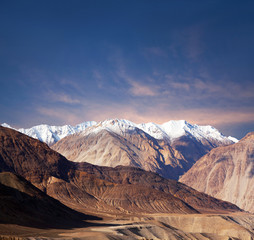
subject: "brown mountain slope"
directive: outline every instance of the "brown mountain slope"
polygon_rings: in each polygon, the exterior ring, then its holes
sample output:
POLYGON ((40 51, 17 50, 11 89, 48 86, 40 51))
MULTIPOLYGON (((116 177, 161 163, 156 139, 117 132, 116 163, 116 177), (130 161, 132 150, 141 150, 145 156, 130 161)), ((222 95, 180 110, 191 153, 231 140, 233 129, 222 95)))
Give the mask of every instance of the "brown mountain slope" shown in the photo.
POLYGON ((198 126, 192 126, 186 122, 172 124, 169 122, 168 130, 172 136, 167 135, 158 125, 154 124, 132 125, 134 124, 125 120, 111 119, 97 124, 78 133, 66 137, 57 142, 52 148, 63 155, 68 159, 75 162, 86 162, 101 166, 115 167, 119 165, 139 167, 147 171, 152 171, 157 173, 166 178, 178 180, 179 176, 183 175, 198 159, 215 147, 232 144, 231 140, 224 138, 220 136, 214 137, 209 136, 214 129, 208 128, 206 135, 204 130, 198 130, 201 132, 194 134, 198 126), (177 134, 172 135, 173 131, 171 128, 176 128, 174 129, 184 135, 176 138, 177 134), (181 128, 180 124, 185 124, 185 128, 188 128, 190 132, 181 128))
POLYGON ((151 172, 147 172, 143 170, 138 168, 119 166, 115 168, 104 167, 96 166, 86 163, 76 163, 76 169, 90 173, 88 174, 97 178, 119 184, 129 184, 130 186, 137 185, 158 190, 163 192, 168 193, 182 200, 191 206, 198 210, 202 212, 211 211, 218 212, 229 211, 233 211, 238 210, 236 206, 231 204, 212 197, 206 194, 197 191, 177 181, 163 178, 159 175, 155 173, 151 172))
POLYGON ((101 166, 115 167, 119 165, 137 167, 141 168, 147 171, 152 171, 158 173, 165 178, 176 179, 193 165, 193 160, 190 162, 178 151, 175 148, 171 147, 169 143, 163 140, 157 140, 139 129, 137 129, 130 133, 125 133, 123 136, 106 130, 99 131, 97 134, 93 133, 84 136, 83 132, 68 136, 61 140, 51 147, 54 150, 60 153, 70 160, 76 162, 86 162, 101 166))
MULTIPOLYGON (((118 191, 120 188, 118 184, 99 179, 86 173, 85 171, 80 172, 75 169, 75 164, 67 160, 62 156, 49 148, 47 145, 13 130, 1 127, 0 136, 1 143, 0 152, 0 161, 1 171, 12 171, 24 177, 53 197, 58 199, 69 206, 76 208, 81 208, 90 211, 95 212, 99 211, 104 212, 127 212, 131 210, 131 206, 127 207, 124 203, 125 208, 120 207, 116 204, 118 197, 123 202, 128 199, 127 203, 132 206, 135 201, 133 193, 139 194, 148 204, 152 202, 153 196, 160 194, 151 188, 147 191, 143 186, 138 187, 134 186, 126 188, 126 194, 122 197, 122 193, 118 191), (115 192, 113 198, 106 192, 115 192)), ((197 211, 183 201, 168 194, 168 198, 164 197, 164 205, 171 206, 171 201, 179 202, 180 208, 171 207, 164 208, 164 212, 193 213, 197 211)), ((158 210, 152 206, 149 209, 145 204, 138 207, 140 212, 158 212, 158 210)), ((166 195, 161 192, 160 195, 166 195)))
POLYGON ((55 152, 39 141, 28 137, 13 130, 0 127, 0 171, 6 171, 6 169, 21 175, 45 191, 51 196, 59 200, 63 203, 74 208, 92 212, 117 213, 122 212, 126 213, 130 212, 135 213, 156 213, 160 212, 168 213, 172 212, 179 213, 192 213, 197 212, 196 207, 200 211, 214 210, 219 211, 235 211, 239 210, 236 206, 219 201, 177 182, 164 179, 157 174, 146 172, 140 169, 124 167, 113 168, 107 167, 100 167, 85 163, 74 163, 67 160, 62 156, 55 152))
POLYGON ((65 206, 58 201, 50 197, 32 185, 32 184, 21 177, 9 172, 2 172, 0 175, 0 223, 17 224, 25 226, 44 228, 52 227, 53 228, 64 227, 68 228, 85 226, 85 222, 82 223, 82 220, 94 219, 96 218, 79 213, 65 206))
POLYGON ((44 187, 47 181, 50 176, 54 176, 63 179, 67 179, 67 170, 69 167, 69 161, 64 158, 63 156, 56 152, 51 150, 47 145, 30 137, 29 137, 14 130, 6 128, 0 126, 0 167, 1 171, 10 171, 15 172, 19 175, 24 177, 35 184, 40 184, 40 188, 44 187))
POLYGON ((205 192, 215 197, 231 202, 248 211, 254 212, 254 139, 254 133, 252 132, 237 143, 229 146, 221 147, 214 149, 209 153, 200 159, 180 180, 182 182, 200 191, 205 192))

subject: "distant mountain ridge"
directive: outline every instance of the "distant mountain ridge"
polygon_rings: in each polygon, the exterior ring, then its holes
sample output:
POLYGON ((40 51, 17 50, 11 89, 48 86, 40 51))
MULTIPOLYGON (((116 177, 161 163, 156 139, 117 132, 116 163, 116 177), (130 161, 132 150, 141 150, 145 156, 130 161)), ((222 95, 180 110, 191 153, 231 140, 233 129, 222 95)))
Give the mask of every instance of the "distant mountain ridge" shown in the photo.
POLYGON ((235 138, 231 137, 226 137, 215 128, 211 126, 200 126, 195 124, 193 125, 184 120, 172 120, 160 125, 153 123, 145 123, 137 124, 128 120, 110 119, 98 123, 94 121, 87 121, 79 124, 75 126, 68 125, 60 126, 51 126, 44 124, 25 129, 24 128, 16 129, 5 123, 2 126, 14 129, 29 136, 37 139, 44 142, 50 146, 54 144, 63 138, 72 134, 80 132, 92 127, 87 133, 91 133, 92 131, 97 132, 104 129, 110 131, 114 132, 118 134, 122 134, 126 132, 130 133, 133 129, 138 128, 142 130, 154 138, 158 140, 165 140, 172 143, 177 139, 184 136, 188 136, 200 141, 204 139, 210 142, 217 141, 224 144, 228 144, 233 143, 239 141, 235 138))
POLYGON ((51 126, 44 124, 25 129, 25 128, 16 129, 5 123, 1 125, 1 126, 10 128, 16 130, 29 136, 39 140, 46 143, 48 146, 52 145, 61 139, 67 136, 81 131, 86 129, 86 128, 96 124, 96 122, 92 121, 88 121, 76 125, 76 126, 67 125, 59 126, 51 126))
POLYGON ((153 123, 141 124, 136 124, 127 120, 112 119, 101 122, 73 135, 68 136, 54 144, 51 148, 65 156, 68 159, 75 162, 87 162, 101 166, 115 167, 120 165, 127 166, 138 167, 148 171, 158 172, 163 177, 177 180, 183 174, 201 157, 215 147, 227 145, 234 143, 229 138, 224 136, 216 129, 210 126, 204 126, 192 125, 183 120, 177 121, 170 121, 162 125, 158 125, 153 123))

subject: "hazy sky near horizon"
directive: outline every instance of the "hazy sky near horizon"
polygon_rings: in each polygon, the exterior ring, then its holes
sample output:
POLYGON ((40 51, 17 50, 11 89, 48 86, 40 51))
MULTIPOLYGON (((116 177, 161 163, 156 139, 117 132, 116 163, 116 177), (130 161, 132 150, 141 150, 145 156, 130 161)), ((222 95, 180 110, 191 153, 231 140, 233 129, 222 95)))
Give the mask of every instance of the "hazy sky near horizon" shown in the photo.
POLYGON ((43 123, 51 125, 75 124, 89 120, 100 121, 110 118, 124 118, 138 123, 145 122, 162 123, 171 120, 184 119, 191 123, 215 126, 225 134, 241 138, 254 128, 254 1, 218 0, 167 0, 155 1, 149 0, 103 0, 83 1, 47 0, 25 1, 1 0, 0 8, 0 123, 7 123, 15 127, 29 127, 43 123))

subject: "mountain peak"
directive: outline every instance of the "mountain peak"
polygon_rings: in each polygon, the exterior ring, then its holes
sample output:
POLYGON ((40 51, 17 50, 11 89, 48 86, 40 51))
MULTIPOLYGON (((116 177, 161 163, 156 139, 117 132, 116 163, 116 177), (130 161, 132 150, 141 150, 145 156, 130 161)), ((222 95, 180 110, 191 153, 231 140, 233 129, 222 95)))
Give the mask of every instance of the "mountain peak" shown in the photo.
POLYGON ((67 125, 59 126, 51 126, 46 124, 42 124, 34 126, 35 127, 24 129, 26 128, 15 129, 5 123, 1 125, 9 128, 16 130, 29 136, 44 142, 49 145, 52 145, 61 139, 71 134, 82 131, 91 126, 96 124, 96 122, 92 121, 88 121, 76 125, 76 126, 67 125))
MULTIPOLYGON (((185 120, 171 120, 160 125, 152 122, 146 123, 137 124, 125 119, 114 118, 105 120, 98 123, 94 121, 88 121, 78 124, 75 126, 68 125, 60 126, 51 126, 44 124, 38 125, 28 129, 22 128, 17 130, 21 132, 46 143, 49 145, 52 145, 61 139, 67 136, 78 132, 85 131, 83 134, 88 135, 86 134, 95 133, 102 130, 105 130, 120 134, 130 133, 138 128, 156 139, 161 140, 166 140, 172 142, 181 137, 186 136, 194 138, 201 142, 203 138, 204 139, 209 140, 214 140, 222 142, 226 144, 237 142, 238 140, 232 137, 228 138, 221 133, 215 128, 211 126, 200 126, 196 124, 192 125, 185 120)), ((1 125, 10 128, 12 127, 5 123, 1 125)))
POLYGON ((254 140, 254 132, 248 132, 250 133, 246 134, 247 135, 240 140, 241 142, 247 140, 254 140))
POLYGON ((99 122, 99 124, 108 125, 106 124, 117 125, 135 125, 134 123, 128 120, 124 119, 112 118, 114 119, 107 119, 103 121, 99 122))
POLYGON ((9 124, 5 123, 1 124, 1 126, 9 128, 13 129, 12 128, 9 124))
POLYGON ((87 129, 86 129, 80 134, 87 135, 91 133, 97 133, 102 130, 106 130, 110 132, 113 132, 119 134, 124 134, 128 132, 134 131, 136 127, 136 124, 128 120, 123 119, 119 119, 115 118, 117 119, 108 119, 104 121, 98 122, 100 123, 94 124, 91 128, 87 129))

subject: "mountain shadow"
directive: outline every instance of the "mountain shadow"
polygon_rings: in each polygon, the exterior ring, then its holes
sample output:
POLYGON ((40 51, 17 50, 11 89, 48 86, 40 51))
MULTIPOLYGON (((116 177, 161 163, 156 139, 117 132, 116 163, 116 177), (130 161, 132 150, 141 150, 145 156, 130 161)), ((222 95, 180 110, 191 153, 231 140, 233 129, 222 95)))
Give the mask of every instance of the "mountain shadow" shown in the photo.
POLYGON ((81 213, 71 209, 44 193, 20 176, 9 172, 2 172, 0 175, 0 224, 15 224, 23 226, 27 226, 37 228, 59 228, 63 229, 71 228, 84 227, 88 226, 87 220, 99 220, 99 218, 81 213))

